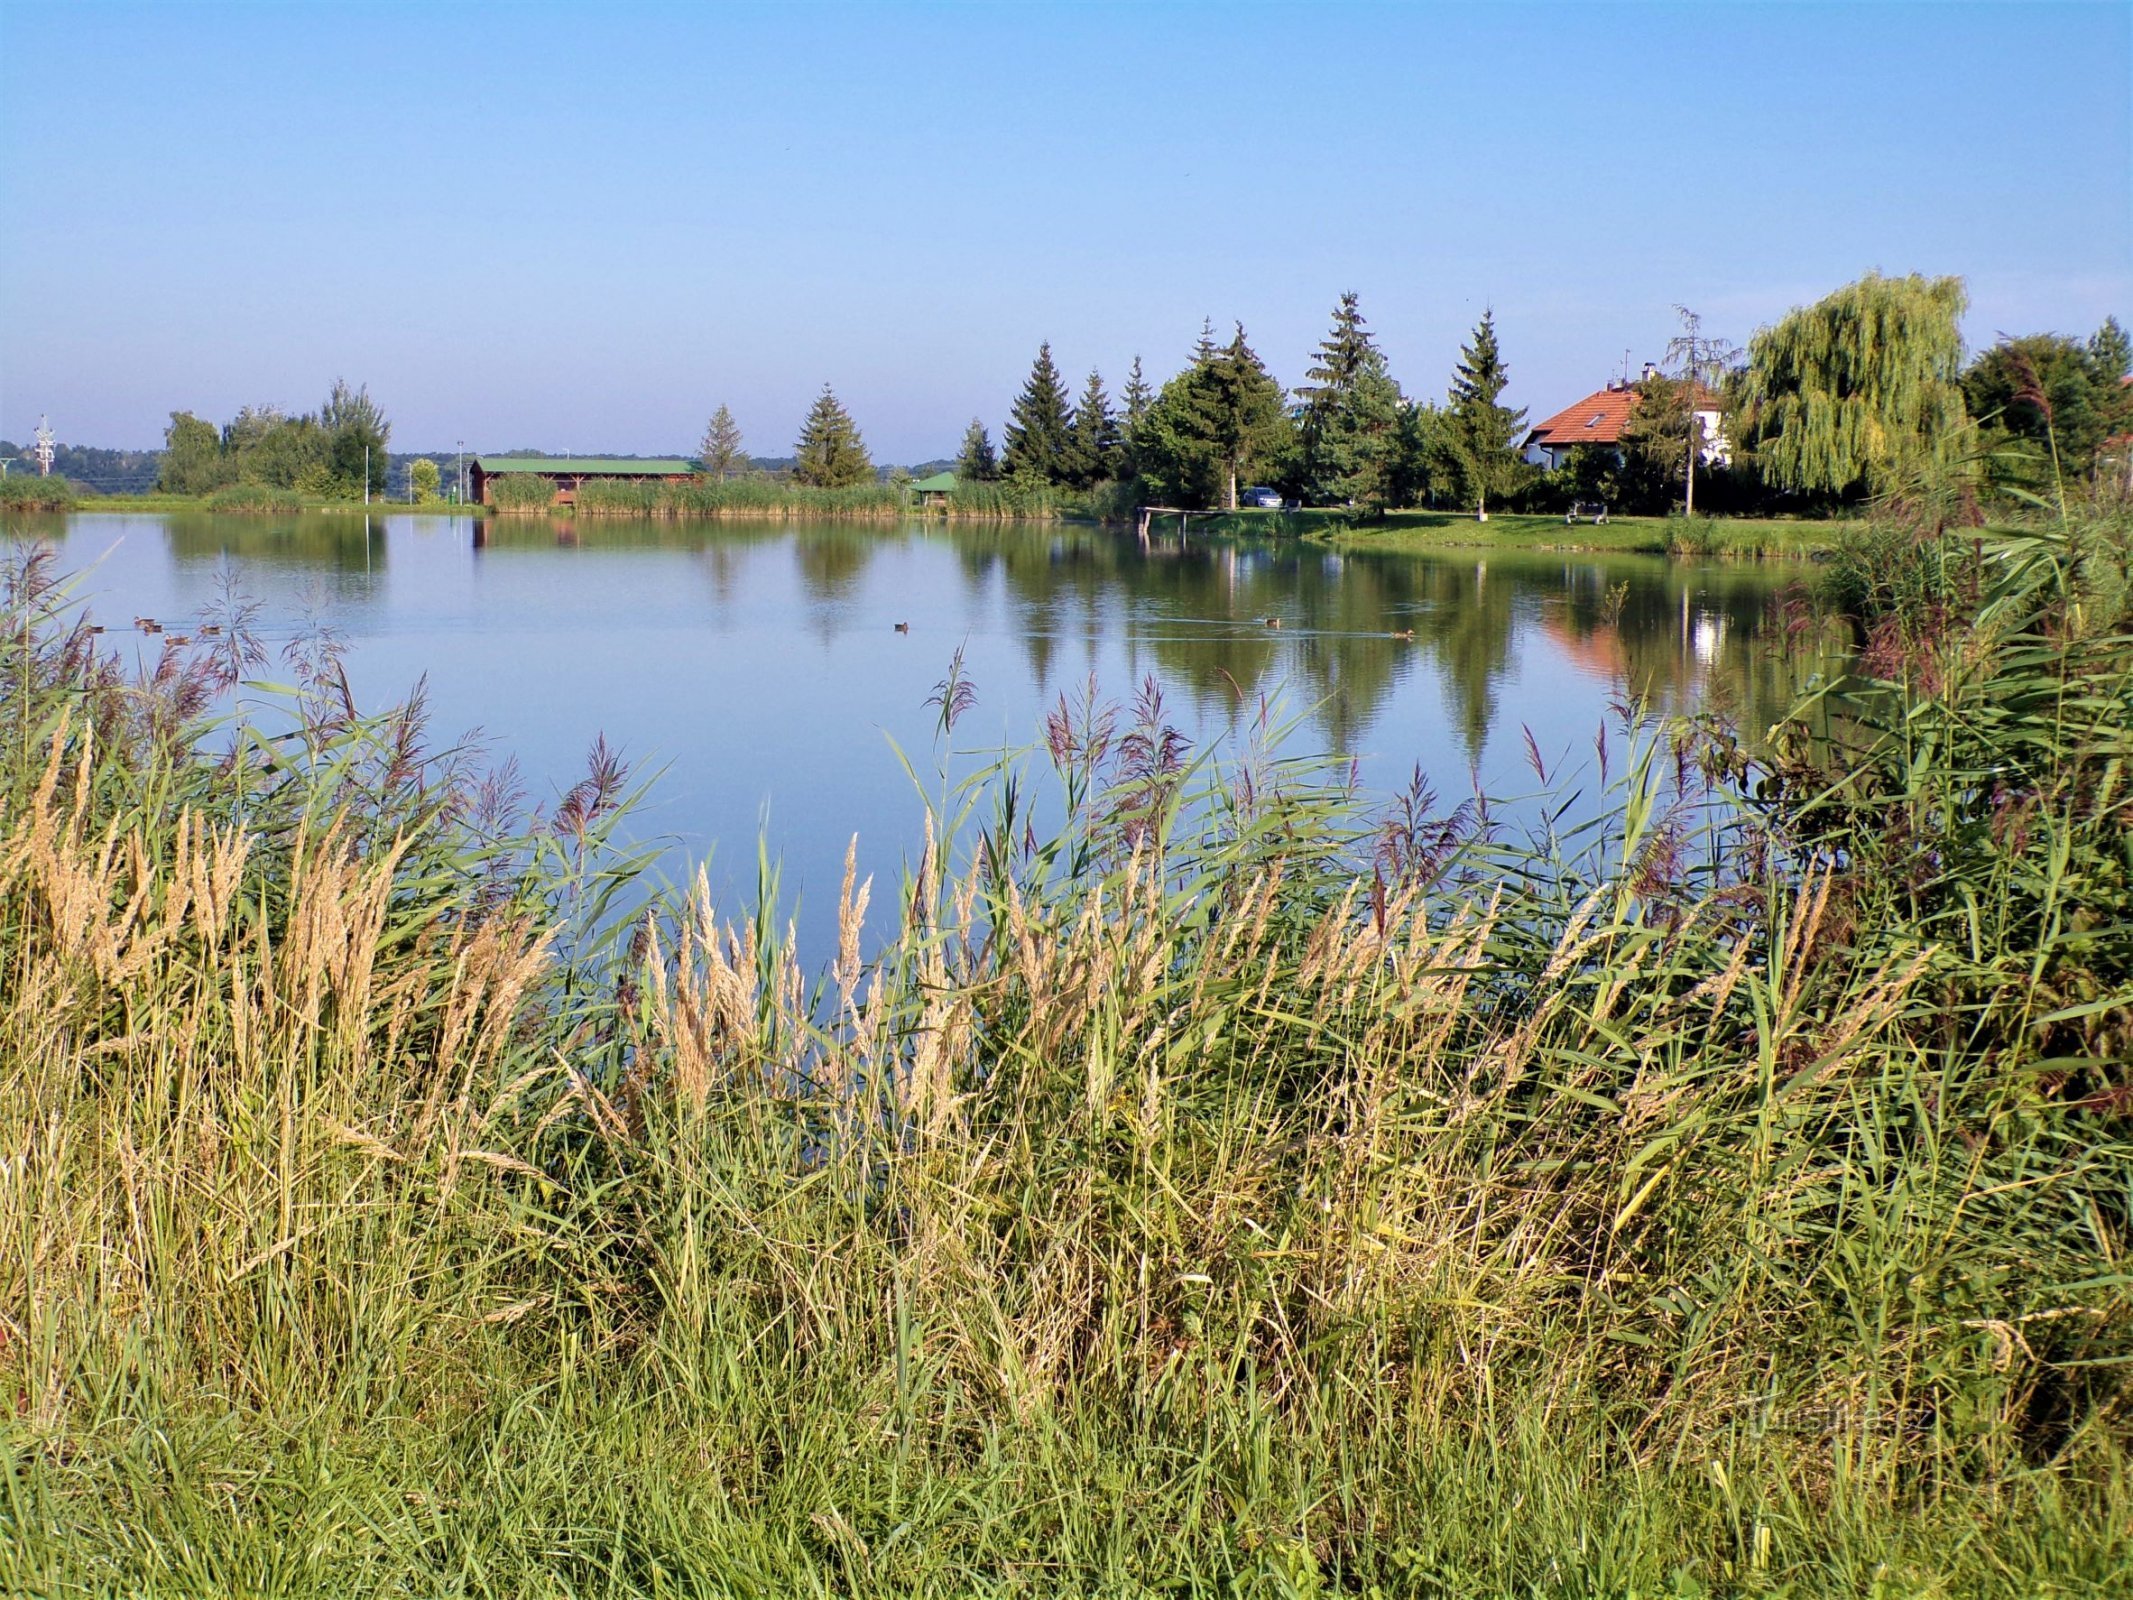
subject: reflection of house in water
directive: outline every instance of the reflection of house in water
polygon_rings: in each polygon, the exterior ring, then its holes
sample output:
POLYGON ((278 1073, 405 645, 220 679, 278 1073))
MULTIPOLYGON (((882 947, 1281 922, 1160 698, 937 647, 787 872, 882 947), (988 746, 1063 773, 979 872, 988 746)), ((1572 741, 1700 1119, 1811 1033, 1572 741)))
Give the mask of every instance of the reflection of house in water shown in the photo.
POLYGON ((1721 681, 1731 681, 1747 664, 1734 645, 1737 619, 1722 609, 1699 603, 1689 588, 1683 587, 1658 614, 1633 609, 1615 621, 1604 620, 1605 612, 1581 608, 1565 597, 1543 606, 1539 626, 1566 662, 1590 679, 1615 682, 1661 706, 1685 707, 1707 698, 1721 681))
POLYGON ((1629 669, 1629 656, 1618 628, 1603 623, 1583 632, 1577 631, 1565 610, 1556 605, 1544 608, 1540 628, 1568 661, 1584 675, 1594 679, 1613 682, 1625 679, 1629 669))
POLYGON ((1691 648, 1696 660, 1705 667, 1716 666, 1723 652, 1730 625, 1730 618, 1722 613, 1700 610, 1695 617, 1692 630, 1691 648))

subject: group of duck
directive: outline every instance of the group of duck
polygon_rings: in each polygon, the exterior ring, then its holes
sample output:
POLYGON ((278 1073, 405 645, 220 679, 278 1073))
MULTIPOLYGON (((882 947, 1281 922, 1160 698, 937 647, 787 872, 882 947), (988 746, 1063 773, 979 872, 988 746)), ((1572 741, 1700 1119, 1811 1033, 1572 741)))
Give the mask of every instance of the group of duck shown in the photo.
MULTIPOLYGON (((167 645, 182 646, 191 644, 196 638, 203 639, 218 637, 225 632, 221 624, 203 624, 193 634, 169 634, 166 638, 167 645)), ((166 630, 161 622, 151 617, 137 616, 133 620, 133 629, 146 636, 166 636, 166 630)), ((93 635, 101 635, 107 631, 103 624, 89 624, 86 631, 93 635)))
MULTIPOLYGON (((1390 630, 1386 636, 1392 639, 1403 641, 1412 641, 1415 636, 1415 630, 1411 628, 1396 630, 1390 630)), ((1264 619, 1265 626, 1270 629, 1282 629, 1285 625, 1284 620, 1277 616, 1269 616, 1264 619)))
MULTIPOLYGON (((1390 631, 1387 636, 1395 640, 1412 641, 1415 636, 1415 630, 1411 628, 1390 631)), ((1277 616, 1264 617, 1264 625, 1269 629, 1282 629, 1285 625, 1284 620, 1277 616)), ((893 624, 895 633, 906 634, 910 633, 910 625, 908 621, 899 621, 893 624)))

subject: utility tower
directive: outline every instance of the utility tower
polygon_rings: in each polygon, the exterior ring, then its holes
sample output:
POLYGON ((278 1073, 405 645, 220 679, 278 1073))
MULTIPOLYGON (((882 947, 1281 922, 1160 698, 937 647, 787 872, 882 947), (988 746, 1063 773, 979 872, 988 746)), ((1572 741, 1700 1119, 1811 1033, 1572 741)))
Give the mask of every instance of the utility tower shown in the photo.
POLYGON ((47 417, 40 415, 40 423, 35 435, 35 448, 32 454, 39 467, 40 476, 49 476, 55 453, 55 435, 49 426, 47 417))

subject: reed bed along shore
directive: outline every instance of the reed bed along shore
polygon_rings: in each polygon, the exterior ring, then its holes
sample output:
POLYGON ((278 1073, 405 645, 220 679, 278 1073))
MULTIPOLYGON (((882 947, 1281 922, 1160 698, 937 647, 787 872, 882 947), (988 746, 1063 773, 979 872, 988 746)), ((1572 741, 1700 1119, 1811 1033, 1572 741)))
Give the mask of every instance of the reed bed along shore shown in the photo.
MULTIPOLYGON (((242 624, 132 680, 76 628, 41 556, 16 566, 0 642, 0 1442, 0 1589, 10 1594, 1007 1595, 2112 1595, 2128 1571, 2133 1155, 2125 528, 1896 544, 1917 582, 1858 602, 1875 684, 1854 686, 1840 747, 1789 735, 1778 764, 1751 770, 1721 727, 1616 727, 1581 775, 1538 771, 1542 786, 1605 785, 1603 819, 1562 830, 1413 792, 1377 814, 1268 731, 1218 759, 1185 748, 1151 686, 1130 706, 1062 702, 1039 749, 936 799, 903 882, 844 884, 839 949, 805 964, 773 902, 736 917, 697 894, 621 917, 635 862, 609 842, 629 779, 605 753, 553 809, 532 815, 463 752, 428 750, 418 710, 359 718, 326 649, 297 650, 294 699, 272 725, 201 728, 216 693, 263 666, 242 624)), ((952 668, 938 697, 945 740, 970 695, 952 668)))
MULTIPOLYGON (((833 490, 761 478, 684 484, 593 481, 577 490, 573 509, 579 517, 620 516, 677 519, 758 518, 780 520, 904 520, 915 516, 978 520, 1054 520, 1064 517, 1123 519, 1130 515, 1130 493, 1108 484, 1084 493, 1000 483, 964 483, 945 495, 918 501, 898 486, 873 484, 833 490)), ((526 477, 500 476, 491 485, 497 511, 504 514, 546 514, 556 509, 546 482, 526 477)))
POLYGON ((25 474, 0 474, 0 512, 56 512, 68 510, 79 497, 74 487, 67 479, 25 474))

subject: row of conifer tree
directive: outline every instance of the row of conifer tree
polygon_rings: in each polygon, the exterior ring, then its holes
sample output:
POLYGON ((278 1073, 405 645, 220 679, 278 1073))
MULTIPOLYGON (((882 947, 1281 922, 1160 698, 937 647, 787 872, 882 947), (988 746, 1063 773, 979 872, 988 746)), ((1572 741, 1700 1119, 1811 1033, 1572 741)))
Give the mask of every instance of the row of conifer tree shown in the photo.
POLYGON ((1237 489, 1255 475, 1275 480, 1296 498, 1314 503, 1402 503, 1430 492, 1465 490, 1484 500, 1515 472, 1524 412, 1500 403, 1509 376, 1491 314, 1485 314, 1462 352, 1444 407, 1411 405, 1392 378, 1353 293, 1343 294, 1303 384, 1291 395, 1274 379, 1238 324, 1225 342, 1205 323, 1188 366, 1158 389, 1150 385, 1136 356, 1115 410, 1100 372, 1092 371, 1072 404, 1048 342, 1041 346, 995 450, 982 419, 970 422, 957 459, 958 477, 1085 489, 1106 481, 1138 480, 1148 496, 1193 505, 1234 505, 1237 489))

